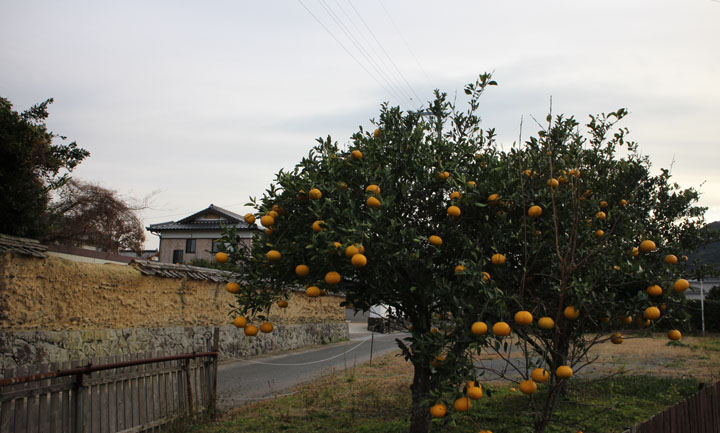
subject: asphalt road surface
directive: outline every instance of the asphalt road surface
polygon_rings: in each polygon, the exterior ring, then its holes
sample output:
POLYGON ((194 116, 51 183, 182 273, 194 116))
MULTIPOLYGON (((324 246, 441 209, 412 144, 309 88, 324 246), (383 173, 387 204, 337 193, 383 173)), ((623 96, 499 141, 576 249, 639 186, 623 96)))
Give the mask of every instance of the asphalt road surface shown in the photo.
POLYGON ((366 330, 366 326, 350 323, 350 341, 315 348, 290 351, 278 355, 262 356, 239 360, 224 362, 218 366, 218 409, 225 410, 247 403, 286 394, 296 385, 309 382, 318 377, 336 371, 341 371, 369 361, 372 341, 372 359, 394 351, 400 352, 394 339, 403 338, 408 334, 398 332, 389 334, 372 334, 366 330))

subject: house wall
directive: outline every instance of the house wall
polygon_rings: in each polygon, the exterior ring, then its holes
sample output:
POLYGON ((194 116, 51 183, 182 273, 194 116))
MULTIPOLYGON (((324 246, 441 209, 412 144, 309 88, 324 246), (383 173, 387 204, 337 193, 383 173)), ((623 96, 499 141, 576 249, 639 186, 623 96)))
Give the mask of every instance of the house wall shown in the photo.
POLYGON ((282 348, 293 348, 305 344, 318 344, 324 339, 348 338, 344 307, 339 307, 340 297, 307 298, 300 292, 292 292, 287 309, 273 308, 268 319, 276 324, 277 333, 259 336, 258 343, 233 344, 231 340, 249 338, 231 326, 230 307, 235 298, 225 290, 224 283, 167 278, 142 275, 134 266, 74 262, 55 257, 43 259, 2 253, 0 257, 0 369, 20 363, 64 361, 63 357, 81 357, 162 350, 195 350, 196 334, 204 333, 216 326, 221 326, 227 339, 223 344, 234 351, 223 355, 261 353, 282 348))
MULTIPOLYGON (((196 234, 191 237, 196 239, 196 246, 195 253, 189 253, 185 252, 186 240, 190 238, 190 234, 183 238, 172 238, 162 237, 160 241, 160 248, 159 261, 163 263, 172 263, 173 251, 179 249, 183 251, 183 262, 187 263, 194 259, 203 259, 212 261, 214 258, 214 254, 210 252, 212 249, 212 243, 213 239, 221 238, 218 236, 212 239, 206 238, 199 238, 196 234)), ((241 239, 242 242, 249 246, 251 239, 241 239)))

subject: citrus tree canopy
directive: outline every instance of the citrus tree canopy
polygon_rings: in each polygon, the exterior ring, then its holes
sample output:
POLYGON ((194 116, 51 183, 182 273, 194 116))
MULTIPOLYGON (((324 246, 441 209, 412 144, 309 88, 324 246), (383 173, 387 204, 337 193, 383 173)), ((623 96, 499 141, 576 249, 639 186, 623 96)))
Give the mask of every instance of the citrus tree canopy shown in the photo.
POLYGON ((606 115, 592 116, 584 129, 573 117, 548 116, 546 126, 523 144, 502 147, 496 144, 494 129, 482 130, 476 112, 481 92, 496 83, 486 73, 464 89, 469 99, 467 110, 460 110, 436 90, 434 99, 422 112, 405 112, 383 104, 375 131, 358 130, 348 148, 341 148, 329 137, 319 142, 292 171, 281 171, 262 198, 252 202, 266 229, 255 236, 249 248, 244 248, 231 230, 225 236, 229 260, 243 276, 233 315, 261 322, 293 286, 307 288, 310 297, 327 290, 342 291, 355 308, 366 309, 375 304, 389 305, 407 326, 411 336, 397 343, 414 368, 410 432, 428 432, 433 414, 441 424, 453 411, 472 411, 471 400, 482 396, 481 387, 482 372, 472 358, 482 351, 523 351, 525 362, 514 379, 524 393, 532 394, 540 387, 549 387, 543 401, 533 406, 536 432, 545 431, 560 392, 589 359, 588 348, 614 334, 614 342, 622 342, 621 330, 641 326, 682 328, 684 320, 682 286, 683 256, 700 242, 703 210, 695 206, 697 193, 670 183, 667 169, 651 175, 649 162, 627 138, 627 130, 614 125, 627 114, 623 109, 606 115), (649 294, 646 287, 658 285, 661 293, 649 294))

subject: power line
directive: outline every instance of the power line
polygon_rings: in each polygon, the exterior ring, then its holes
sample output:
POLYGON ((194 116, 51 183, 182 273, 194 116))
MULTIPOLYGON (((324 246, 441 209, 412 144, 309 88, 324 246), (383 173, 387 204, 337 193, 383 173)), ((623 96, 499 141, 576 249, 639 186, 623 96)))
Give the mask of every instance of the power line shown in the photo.
POLYGON ((425 76, 428 86, 430 83, 430 79, 429 75, 420 62, 409 44, 398 26, 392 17, 389 12, 385 7, 382 0, 379 0, 380 5, 403 41, 406 47, 425 76))
POLYGON ((392 65, 395 70, 402 79, 413 94, 416 98, 417 104, 421 104, 421 100, 415 91, 406 78, 402 73, 397 66, 373 32, 354 5, 351 0, 347 0, 348 2, 372 37, 383 52, 392 65))
POLYGON ((386 92, 396 98, 397 98, 392 91, 387 88, 364 64, 357 59, 357 58, 335 35, 303 2, 302 0, 297 0, 301 5, 316 21, 341 47, 373 80, 386 92))
POLYGON ((376 72, 394 91, 394 96, 400 100, 404 105, 412 105, 408 98, 402 94, 381 69, 365 49, 352 34, 342 21, 329 6, 324 0, 317 0, 326 11, 331 18, 359 52, 363 55, 370 65, 376 72))
POLYGON ((405 87, 392 75, 392 69, 387 67, 387 63, 374 47, 376 45, 384 52, 387 58, 393 66, 395 66, 392 60, 380 42, 369 27, 357 9, 348 1, 349 4, 366 29, 364 33, 351 15, 347 13, 345 9, 338 0, 333 0, 338 8, 343 14, 354 28, 356 34, 360 36, 368 49, 372 52, 381 68, 385 70, 386 75, 396 82, 395 85, 398 91, 419 110, 418 98, 416 94, 413 100, 414 91, 397 67, 394 68, 396 72, 405 82, 405 87), (369 32, 376 44, 373 44, 364 34, 369 32))

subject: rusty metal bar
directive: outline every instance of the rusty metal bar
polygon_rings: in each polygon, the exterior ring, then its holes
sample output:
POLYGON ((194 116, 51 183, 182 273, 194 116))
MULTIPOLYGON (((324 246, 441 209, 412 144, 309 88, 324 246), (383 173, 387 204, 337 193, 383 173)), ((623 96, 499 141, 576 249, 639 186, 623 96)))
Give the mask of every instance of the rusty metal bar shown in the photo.
POLYGON ((96 366, 89 364, 83 367, 79 367, 70 369, 19 377, 0 379, 0 386, 4 386, 41 380, 50 378, 90 373, 98 371, 120 368, 138 365, 177 360, 193 359, 204 357, 218 357, 218 351, 212 352, 203 352, 145 359, 98 365, 96 366))

